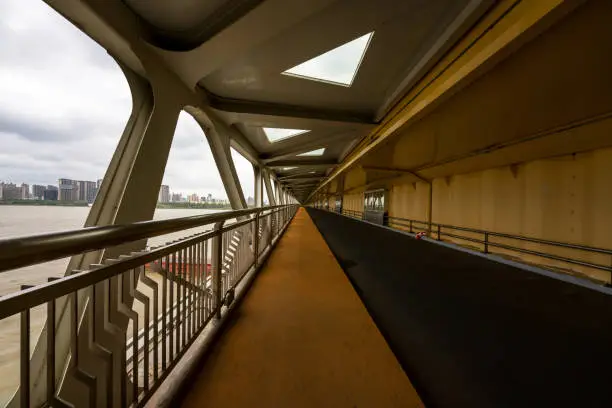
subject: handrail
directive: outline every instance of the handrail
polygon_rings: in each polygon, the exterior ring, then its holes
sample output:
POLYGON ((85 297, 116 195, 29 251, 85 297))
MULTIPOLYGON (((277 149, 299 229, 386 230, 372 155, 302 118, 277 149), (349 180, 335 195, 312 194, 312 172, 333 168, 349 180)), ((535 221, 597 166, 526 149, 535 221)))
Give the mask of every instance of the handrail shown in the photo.
POLYGON ((426 221, 387 216, 386 218, 390 220, 395 220, 408 221, 422 225, 431 225, 433 227, 439 227, 472 233, 485 234, 496 237, 512 239, 546 245, 563 247, 571 249, 575 249, 609 255, 612 255, 612 250, 608 249, 578 244, 568 243, 564 242, 517 235, 473 228, 456 226, 448 224, 434 223, 430 223, 426 221))
POLYGON ((145 221, 127 224, 93 227, 21 237, 16 237, 0 240, 0 273, 6 271, 54 260, 86 252, 103 249, 113 246, 202 226, 234 218, 260 213, 287 206, 280 205, 252 209, 236 210, 204 215, 154 221, 145 221))
MULTIPOLYGON (((384 224, 394 229, 407 228, 411 233, 416 230, 429 232, 430 238, 440 241, 445 237, 457 239, 482 245, 482 252, 490 254, 490 248, 497 248, 515 252, 521 254, 526 254, 548 259, 554 260, 568 264, 581 266, 611 273, 610 281, 612 285, 612 264, 608 265, 586 261, 577 257, 563 256, 536 250, 522 248, 497 241, 492 241, 491 238, 501 238, 580 251, 594 254, 607 255, 612 255, 612 250, 604 248, 524 236, 473 228, 398 217, 385 215, 384 224), (452 231, 460 231, 465 233, 482 235, 482 238, 450 232, 452 231)), ((365 213, 361 211, 342 209, 342 214, 353 218, 363 219, 365 213)))
MULTIPOLYGON (((19 354, 20 372, 18 397, 22 406, 30 406, 31 394, 40 402, 47 404, 62 398, 56 378, 57 369, 70 357, 73 371, 65 371, 63 377, 92 378, 94 371, 106 379, 105 386, 94 381, 87 381, 89 406, 95 406, 98 396, 108 404, 118 402, 132 406, 142 407, 190 346, 212 319, 221 319, 233 300, 239 284, 259 268, 280 238, 299 205, 290 204, 167 220, 142 222, 134 224, 89 228, 0 241, 0 262, 5 262, 15 268, 66 256, 211 224, 215 229, 192 234, 159 246, 136 252, 129 252, 61 278, 34 286, 24 285, 20 291, 0 296, 0 321, 15 316, 20 316, 19 354), (114 353, 125 353, 117 364, 104 364, 90 373, 79 364, 80 344, 86 340, 93 356, 111 362, 114 353), (46 330, 32 353, 30 339, 32 309, 46 304, 47 320, 46 330), (108 332, 108 336, 117 336, 123 331, 124 346, 100 337, 100 332, 108 332), (153 263, 164 269, 157 281, 146 275, 154 272, 153 263), (128 321, 132 326, 132 337, 127 339, 128 321), (224 221, 236 218, 241 219, 224 226, 224 221), (64 341, 58 355, 57 340, 64 341), (127 397, 127 388, 132 387, 132 397, 127 397), (115 390, 113 378, 118 379, 119 387, 115 390), (26 369, 32 365, 41 368, 33 371, 26 369), (98 356, 95 350, 107 350, 98 356), (135 309, 133 303, 140 305, 140 310, 135 309), (45 357, 48 363, 42 368, 45 357)), ((75 406, 85 405, 84 400, 75 406)))

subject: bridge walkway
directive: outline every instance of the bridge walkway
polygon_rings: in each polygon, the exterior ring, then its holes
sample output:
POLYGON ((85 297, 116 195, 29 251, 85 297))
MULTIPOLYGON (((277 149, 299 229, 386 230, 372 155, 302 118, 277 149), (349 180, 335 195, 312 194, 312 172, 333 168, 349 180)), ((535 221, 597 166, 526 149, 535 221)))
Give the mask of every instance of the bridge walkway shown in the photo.
POLYGON ((242 302, 235 311, 227 327, 202 364, 200 373, 192 380, 190 388, 181 401, 183 407, 197 407, 201 406, 228 407, 423 407, 422 402, 343 271, 305 210, 300 209, 242 302))

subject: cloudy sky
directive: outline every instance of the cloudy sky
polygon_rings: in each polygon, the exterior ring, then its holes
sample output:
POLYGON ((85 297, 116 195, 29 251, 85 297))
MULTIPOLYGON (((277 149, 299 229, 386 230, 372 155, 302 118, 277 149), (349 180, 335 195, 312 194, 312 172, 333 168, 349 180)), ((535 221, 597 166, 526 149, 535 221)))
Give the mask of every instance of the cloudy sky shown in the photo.
MULTIPOLYGON (((127 83, 121 71, 106 51, 40 0, 0 0, 0 181, 35 184, 57 184, 57 178, 69 178, 87 180, 102 178, 130 113, 131 101, 127 83)), ((174 192, 208 194, 221 198, 226 196, 208 145, 200 128, 188 114, 183 113, 179 120, 163 181, 174 192)), ((246 196, 253 196, 253 171, 249 162, 233 150, 234 161, 246 196)))

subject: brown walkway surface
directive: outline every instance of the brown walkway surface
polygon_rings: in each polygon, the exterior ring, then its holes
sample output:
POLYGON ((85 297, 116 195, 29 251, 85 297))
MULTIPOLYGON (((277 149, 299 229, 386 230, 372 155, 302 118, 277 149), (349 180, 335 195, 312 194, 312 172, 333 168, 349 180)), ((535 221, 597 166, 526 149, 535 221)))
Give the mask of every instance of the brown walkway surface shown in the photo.
POLYGON ((375 407, 423 407, 421 401, 337 262, 305 210, 301 208, 231 320, 227 329, 215 346, 185 399, 184 407, 375 407))

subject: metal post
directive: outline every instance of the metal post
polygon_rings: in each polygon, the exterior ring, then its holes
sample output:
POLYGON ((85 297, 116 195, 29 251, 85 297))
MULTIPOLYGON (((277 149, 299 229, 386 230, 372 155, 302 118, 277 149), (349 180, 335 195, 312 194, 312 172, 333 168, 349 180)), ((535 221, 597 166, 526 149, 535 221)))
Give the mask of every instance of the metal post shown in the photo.
MULTIPOLYGON (((56 327, 55 308, 55 298, 47 303, 47 378, 47 401, 49 402, 53 401, 55 394, 56 380, 55 365, 55 347, 56 335, 55 331, 56 327)), ((48 281, 51 282, 58 279, 56 278, 49 278, 48 281)))
POLYGON ((441 227, 439 223, 437 226, 437 240, 440 241, 441 239, 441 227))
MULTIPOLYGON (((28 308, 21 312, 20 339, 20 407, 30 407, 30 309, 28 308)), ((30 285, 21 285, 21 291, 34 287, 30 285)))
POLYGON ((409 232, 412 233, 413 233, 413 221, 411 220, 409 220, 409 232))
POLYGON ((213 291, 214 305, 217 310, 216 315, 217 320, 221 318, 221 304, 222 290, 221 286, 222 278, 222 253, 223 247, 222 242, 223 234, 221 231, 225 221, 215 223, 213 231, 217 234, 212 239, 212 269, 213 291))
POLYGON ((489 253, 488 248, 488 242, 489 236, 488 232, 485 232, 484 235, 484 253, 487 254, 489 253))
POLYGON ((252 242, 253 240, 254 261, 254 267, 256 268, 258 267, 259 259, 259 221, 260 213, 259 211, 255 214, 254 221, 253 235, 252 242))

